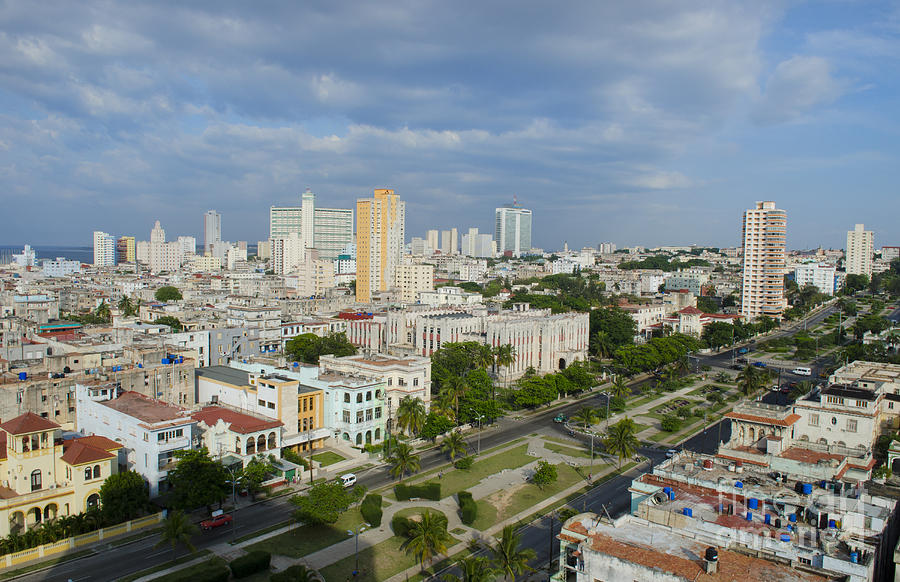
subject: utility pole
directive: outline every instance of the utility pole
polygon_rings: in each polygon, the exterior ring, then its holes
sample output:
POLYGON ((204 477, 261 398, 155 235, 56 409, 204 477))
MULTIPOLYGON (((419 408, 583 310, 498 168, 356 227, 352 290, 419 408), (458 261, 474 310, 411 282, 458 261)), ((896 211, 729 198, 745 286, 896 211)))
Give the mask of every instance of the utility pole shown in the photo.
POLYGON ((548 546, 548 582, 552 578, 553 572, 552 566, 553 562, 553 542, 554 520, 554 514, 552 511, 549 515, 550 521, 549 533, 548 546))

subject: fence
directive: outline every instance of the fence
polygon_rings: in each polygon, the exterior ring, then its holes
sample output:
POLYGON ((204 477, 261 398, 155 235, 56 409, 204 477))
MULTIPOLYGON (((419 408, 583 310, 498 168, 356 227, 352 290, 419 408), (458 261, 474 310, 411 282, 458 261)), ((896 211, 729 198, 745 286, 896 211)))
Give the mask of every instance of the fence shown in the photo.
POLYGON ((66 539, 17 552, 4 555, 0 559, 0 566, 7 567, 19 565, 30 561, 47 557, 62 553, 93 543, 105 540, 118 535, 131 532, 160 523, 165 517, 164 511, 130 521, 66 539))

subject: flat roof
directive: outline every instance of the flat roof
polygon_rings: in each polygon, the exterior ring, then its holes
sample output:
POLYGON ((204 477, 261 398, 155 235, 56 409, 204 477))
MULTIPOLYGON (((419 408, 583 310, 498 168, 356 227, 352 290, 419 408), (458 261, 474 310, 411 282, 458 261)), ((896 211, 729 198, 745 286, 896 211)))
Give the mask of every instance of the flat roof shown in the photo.
POLYGON ((198 377, 204 377, 221 382, 237 386, 248 386, 250 382, 250 373, 246 371, 226 366, 211 366, 203 368, 198 368, 194 375, 198 377))
POLYGON ((136 392, 126 391, 117 398, 99 403, 103 405, 146 423, 152 424, 178 420, 188 423, 193 421, 182 408, 156 401, 136 392))

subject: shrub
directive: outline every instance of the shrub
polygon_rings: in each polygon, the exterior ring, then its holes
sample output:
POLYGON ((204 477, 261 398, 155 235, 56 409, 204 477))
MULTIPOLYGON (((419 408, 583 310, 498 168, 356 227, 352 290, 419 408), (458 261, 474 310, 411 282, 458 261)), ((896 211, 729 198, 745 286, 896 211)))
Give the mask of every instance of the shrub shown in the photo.
POLYGON ((306 470, 310 468, 307 460, 295 451, 288 449, 283 449, 282 453, 282 457, 288 461, 295 464, 299 465, 306 470))
POLYGON ((441 500, 441 487, 439 482, 429 482, 418 485, 406 485, 401 483, 394 486, 395 495, 398 501, 407 501, 412 498, 421 498, 436 501, 441 500))
POLYGON ((380 526, 382 519, 382 499, 381 495, 375 494, 369 494, 364 499, 360 507, 360 511, 365 521, 375 527, 380 526))
POLYGON ((680 417, 685 419, 692 416, 692 407, 689 405, 683 405, 677 409, 676 414, 680 417))
POLYGON ((458 494, 458 501, 460 506, 461 522, 467 525, 472 525, 477 517, 477 505, 473 498, 471 493, 466 491, 460 491, 458 494))
POLYGON ((670 432, 675 432, 681 429, 682 421, 678 416, 672 415, 666 415, 661 422, 661 427, 663 431, 670 432))
POLYGON ((235 578, 243 578, 260 571, 266 570, 270 567, 271 553, 259 550, 255 550, 230 562, 229 566, 235 578))
POLYGON ((411 520, 403 516, 395 515, 391 521, 391 528, 396 536, 401 537, 406 537, 411 526, 411 520))
POLYGON ((297 564, 299 565, 294 565, 281 572, 274 574, 269 578, 270 582, 294 582, 312 580, 320 580, 316 577, 310 578, 310 571, 305 566, 297 564))
POLYGON ((626 399, 619 396, 615 396, 610 399, 609 403, 609 407, 611 411, 616 412, 621 412, 625 410, 626 406, 626 399))
POLYGON ((471 468, 474 462, 474 457, 470 456, 466 456, 458 459, 453 463, 455 468, 463 470, 467 470, 471 468))

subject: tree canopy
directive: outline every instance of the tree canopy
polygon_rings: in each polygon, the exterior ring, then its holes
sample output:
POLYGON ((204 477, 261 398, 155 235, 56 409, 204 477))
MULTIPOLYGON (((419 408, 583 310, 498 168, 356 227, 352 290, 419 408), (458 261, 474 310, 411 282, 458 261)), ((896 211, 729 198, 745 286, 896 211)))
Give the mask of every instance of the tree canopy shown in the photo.
POLYGON ((227 496, 231 489, 226 483, 229 477, 224 467, 219 463, 211 458, 206 447, 198 450, 179 450, 174 453, 177 460, 175 467, 169 470, 167 479, 172 488, 172 505, 181 509, 190 509, 222 502, 227 496))
POLYGON ((105 480, 100 489, 101 509, 109 523, 119 523, 138 517, 142 513, 149 503, 149 491, 147 483, 141 475, 134 471, 127 471, 111 475, 105 480))
POLYGON ((632 344, 637 330, 636 323, 629 313, 617 307, 606 307, 590 311, 590 336, 594 337, 598 332, 604 332, 613 347, 618 347, 632 344))
POLYGON ((173 316, 162 316, 153 321, 156 324, 169 326, 173 332, 180 332, 184 330, 183 325, 177 317, 173 316))
POLYGON ((155 295, 157 301, 165 302, 179 300, 183 299, 182 294, 178 288, 173 286, 163 286, 156 290, 155 295))
POLYGON ((288 340, 285 346, 285 353, 289 358, 309 364, 318 364, 320 356, 328 354, 339 357, 357 354, 357 349, 347 339, 345 333, 334 333, 321 337, 311 333, 307 333, 295 337, 288 340))
POLYGON ((290 501, 296 508, 293 515, 296 520, 308 525, 322 525, 335 523, 343 512, 347 510, 352 503, 356 501, 354 492, 344 487, 342 483, 335 481, 329 481, 314 485, 306 495, 297 495, 292 497, 290 501))

